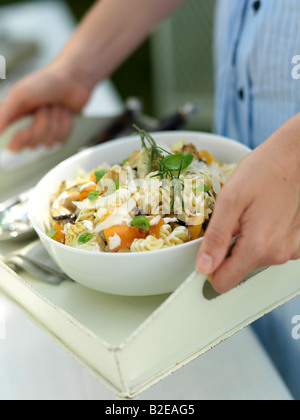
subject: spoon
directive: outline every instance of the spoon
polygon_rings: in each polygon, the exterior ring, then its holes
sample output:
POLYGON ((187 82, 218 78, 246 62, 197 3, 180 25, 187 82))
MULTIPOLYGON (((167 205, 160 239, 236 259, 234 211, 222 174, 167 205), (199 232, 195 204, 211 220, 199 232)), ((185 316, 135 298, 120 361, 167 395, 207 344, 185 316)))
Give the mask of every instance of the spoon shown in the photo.
POLYGON ((60 285, 64 281, 72 281, 69 277, 59 270, 53 262, 49 262, 47 258, 48 256, 44 251, 40 242, 38 241, 26 248, 20 252, 15 252, 10 254, 5 257, 0 257, 0 261, 1 261, 8 266, 15 272, 24 271, 45 282, 56 285, 60 285), (46 263, 43 262, 45 258, 46 263))
POLYGON ((3 241, 18 239, 29 239, 33 238, 36 234, 32 227, 30 222, 28 218, 28 202, 32 189, 29 190, 2 203, 0 203, 0 242, 3 241))

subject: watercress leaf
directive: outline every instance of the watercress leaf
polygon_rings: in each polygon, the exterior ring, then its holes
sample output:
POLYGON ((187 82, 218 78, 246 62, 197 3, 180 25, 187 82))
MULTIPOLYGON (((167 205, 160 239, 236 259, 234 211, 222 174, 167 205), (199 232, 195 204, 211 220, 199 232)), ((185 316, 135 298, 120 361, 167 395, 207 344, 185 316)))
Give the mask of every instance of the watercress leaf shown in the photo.
POLYGON ((86 233, 81 234, 78 239, 78 243, 81 244, 85 244, 91 240, 95 235, 95 234, 88 232, 84 232, 86 233))
POLYGON ((182 156, 184 155, 178 153, 178 154, 169 155, 164 158, 163 161, 165 167, 171 170, 179 170, 180 164, 182 160, 182 156))
POLYGON ((47 236, 51 238, 52 240, 54 237, 57 233, 57 230, 58 229, 54 228, 49 232, 48 231, 47 236))
POLYGON ((94 172, 97 179, 97 184, 104 176, 105 174, 106 176, 107 171, 105 170, 98 170, 94 172))
POLYGON ((94 201, 95 200, 99 197, 100 191, 101 190, 94 190, 90 192, 88 196, 88 198, 90 201, 94 201))
POLYGON ((175 154, 166 156, 163 160, 163 162, 166 168, 172 171, 177 171, 186 169, 192 162, 194 158, 195 157, 191 154, 177 153, 175 154))
POLYGON ((120 186, 118 178, 117 180, 116 178, 115 183, 116 190, 119 190, 120 186))
POLYGON ((194 155, 190 154, 184 154, 184 156, 181 169, 184 170, 188 168, 190 166, 194 159, 194 155))
POLYGON ((201 185, 194 189, 194 192, 208 192, 212 189, 210 187, 205 184, 201 185))
POLYGON ((131 226, 133 227, 137 227, 140 229, 144 230, 148 232, 150 229, 150 223, 147 217, 142 215, 140 216, 136 216, 131 222, 131 226))

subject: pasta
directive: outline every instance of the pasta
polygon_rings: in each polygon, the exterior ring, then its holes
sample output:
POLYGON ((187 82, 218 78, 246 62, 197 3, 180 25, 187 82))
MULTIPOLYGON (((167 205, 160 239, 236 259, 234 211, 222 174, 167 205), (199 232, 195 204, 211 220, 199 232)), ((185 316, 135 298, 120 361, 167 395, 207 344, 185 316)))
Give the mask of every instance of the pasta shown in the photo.
POLYGON ((154 251, 181 245, 187 242, 201 238, 204 234, 213 212, 217 196, 235 169, 236 164, 221 164, 208 151, 198 150, 194 145, 183 140, 176 143, 169 149, 160 147, 147 133, 142 133, 142 149, 136 151, 122 164, 111 165, 103 164, 87 173, 80 170, 76 179, 63 181, 52 200, 48 217, 50 224, 47 228, 48 234, 54 241, 58 237, 57 228, 60 232, 60 241, 67 246, 89 251, 122 253, 154 251))
POLYGON ((140 252, 158 250, 163 248, 164 246, 164 242, 162 239, 158 239, 155 237, 151 235, 150 235, 145 239, 135 239, 131 246, 131 252, 140 252))
POLYGON ((172 231, 172 226, 171 228, 170 224, 165 224, 160 228, 159 237, 159 238, 163 240, 164 241, 171 235, 172 231))
POLYGON ((65 245, 79 249, 83 249, 93 251, 100 251, 100 245, 98 241, 96 236, 91 237, 90 235, 92 235, 87 227, 83 223, 79 222, 75 224, 69 224, 65 230, 65 245), (87 242, 82 238, 87 237, 91 238, 87 242))
POLYGON ((178 227, 176 227, 164 240, 164 246, 166 247, 170 247, 182 244, 188 241, 189 239, 189 233, 187 228, 182 226, 178 227))

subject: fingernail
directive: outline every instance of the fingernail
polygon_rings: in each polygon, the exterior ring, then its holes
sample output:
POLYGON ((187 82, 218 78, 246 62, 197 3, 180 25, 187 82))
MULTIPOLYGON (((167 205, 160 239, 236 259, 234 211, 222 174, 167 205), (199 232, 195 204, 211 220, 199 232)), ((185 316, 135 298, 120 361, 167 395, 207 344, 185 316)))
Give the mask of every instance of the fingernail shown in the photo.
POLYGON ((213 266, 213 258, 210 256, 206 254, 202 254, 198 257, 197 264, 197 269, 200 273, 205 274, 209 274, 212 272, 213 266))

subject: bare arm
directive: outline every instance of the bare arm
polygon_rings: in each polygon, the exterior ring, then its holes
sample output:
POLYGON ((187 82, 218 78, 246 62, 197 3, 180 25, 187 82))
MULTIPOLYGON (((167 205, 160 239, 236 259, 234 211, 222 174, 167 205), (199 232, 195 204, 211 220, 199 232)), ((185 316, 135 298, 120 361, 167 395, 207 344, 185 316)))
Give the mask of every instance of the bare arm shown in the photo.
POLYGON ((111 74, 149 34, 155 25, 187 0, 101 0, 91 9, 60 56, 65 60, 75 69, 76 73, 92 86, 97 82, 111 74))
POLYGON ((79 113, 88 100, 96 83, 110 75, 118 66, 147 36, 157 23, 187 0, 99 0, 87 14, 65 47, 56 59, 45 68, 29 76, 17 83, 0 107, 0 132, 4 130, 10 123, 29 113, 35 115, 35 121, 32 127, 19 133, 10 144, 10 149, 17 151, 27 147, 35 147, 41 143, 49 146, 58 141, 63 141, 67 136, 71 128, 71 113, 79 113))

